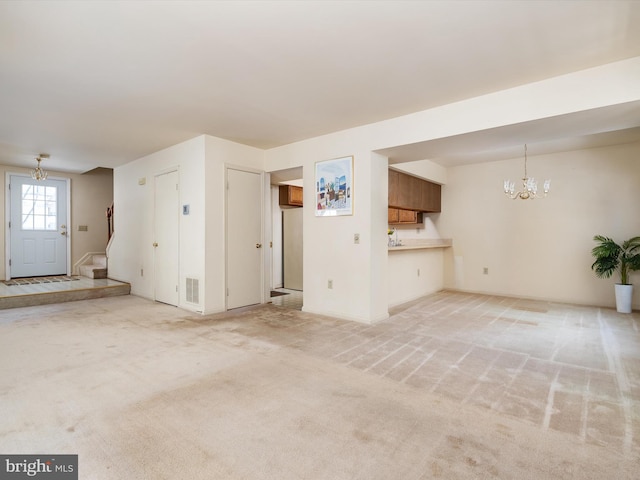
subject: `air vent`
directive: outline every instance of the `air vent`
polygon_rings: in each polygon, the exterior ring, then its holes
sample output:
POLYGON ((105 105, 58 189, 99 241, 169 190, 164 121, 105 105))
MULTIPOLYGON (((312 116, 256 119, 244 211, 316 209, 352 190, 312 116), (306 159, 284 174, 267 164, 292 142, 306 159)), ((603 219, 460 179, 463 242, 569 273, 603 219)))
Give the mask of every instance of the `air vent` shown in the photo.
POLYGON ((186 278, 186 301, 195 304, 199 304, 199 280, 194 278, 186 278))

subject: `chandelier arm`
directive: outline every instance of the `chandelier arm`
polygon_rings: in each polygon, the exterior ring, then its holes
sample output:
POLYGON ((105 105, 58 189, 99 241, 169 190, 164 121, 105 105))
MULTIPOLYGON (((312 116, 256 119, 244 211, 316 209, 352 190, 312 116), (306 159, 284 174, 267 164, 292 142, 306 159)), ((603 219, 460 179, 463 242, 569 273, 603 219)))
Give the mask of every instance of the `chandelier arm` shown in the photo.
POLYGON ((540 199, 546 197, 550 189, 550 180, 545 180, 543 184, 543 193, 538 193, 538 184, 536 180, 528 177, 527 168, 527 146, 525 143, 524 148, 524 176, 522 179, 523 184, 522 191, 515 192, 514 183, 509 180, 504 180, 504 193, 508 198, 513 199, 519 198, 524 200, 529 199, 540 199))

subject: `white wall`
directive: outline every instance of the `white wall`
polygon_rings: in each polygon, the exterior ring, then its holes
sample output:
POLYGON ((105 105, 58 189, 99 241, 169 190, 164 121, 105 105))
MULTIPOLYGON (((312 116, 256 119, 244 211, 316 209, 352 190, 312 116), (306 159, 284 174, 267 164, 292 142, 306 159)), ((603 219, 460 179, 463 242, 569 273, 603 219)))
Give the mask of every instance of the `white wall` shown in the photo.
POLYGON ((387 318, 388 312, 386 269, 387 241, 387 159, 374 153, 367 147, 368 141, 362 130, 349 130, 267 151, 269 170, 274 171, 292 166, 303 166, 304 210, 303 230, 304 234, 304 301, 303 310, 363 322, 369 322, 387 318), (354 156, 353 215, 336 217, 315 217, 315 162, 343 157, 354 156), (360 234, 360 244, 354 244, 355 233, 360 234), (333 280, 333 289, 328 289, 328 280, 333 280))
POLYGON ((154 299, 154 225, 154 176, 175 169, 179 171, 180 193, 180 205, 190 204, 190 215, 179 217, 179 265, 180 307, 198 312, 204 308, 206 300, 200 291, 201 305, 185 303, 185 278, 192 277, 205 281, 204 255, 205 249, 205 178, 204 174, 205 142, 204 137, 200 136, 126 164, 114 170, 114 183, 115 237, 110 251, 109 264, 109 273, 112 278, 131 283, 132 294, 154 299))
POLYGON ((443 286, 443 249, 412 250, 399 250, 389 252, 388 264, 389 266, 388 273, 389 307, 393 307, 435 292, 442 290, 443 286))
MULTIPOLYGON (((503 179, 519 180, 523 172, 523 158, 484 164, 455 167, 448 170, 448 184, 443 187, 442 210, 436 225, 442 237, 453 237, 453 248, 445 250, 445 287, 491 294, 530 297, 565 302, 606 306, 614 306, 613 280, 598 279, 590 269, 593 259, 590 253, 595 244, 591 238, 599 233, 621 242, 640 233, 640 143, 630 144, 529 157, 528 168, 531 177, 552 179, 552 190, 547 198, 538 200, 509 200, 502 192, 503 179), (489 275, 483 275, 483 267, 489 268, 489 275)), ((635 273, 632 278, 638 286, 634 291, 633 308, 640 308, 640 273, 635 273)))

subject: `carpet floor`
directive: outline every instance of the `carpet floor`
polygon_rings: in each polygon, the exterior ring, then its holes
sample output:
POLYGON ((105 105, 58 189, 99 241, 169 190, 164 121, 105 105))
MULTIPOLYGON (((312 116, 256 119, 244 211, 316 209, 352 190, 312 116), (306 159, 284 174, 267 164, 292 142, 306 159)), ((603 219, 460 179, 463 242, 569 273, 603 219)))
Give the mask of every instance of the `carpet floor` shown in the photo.
POLYGON ((363 325, 267 305, 203 317, 132 296, 14 309, 0 319, 0 453, 79 454, 79 479, 432 479, 636 479, 640 456, 640 314, 622 315, 610 310, 442 292, 396 310, 390 320, 373 325, 363 325))

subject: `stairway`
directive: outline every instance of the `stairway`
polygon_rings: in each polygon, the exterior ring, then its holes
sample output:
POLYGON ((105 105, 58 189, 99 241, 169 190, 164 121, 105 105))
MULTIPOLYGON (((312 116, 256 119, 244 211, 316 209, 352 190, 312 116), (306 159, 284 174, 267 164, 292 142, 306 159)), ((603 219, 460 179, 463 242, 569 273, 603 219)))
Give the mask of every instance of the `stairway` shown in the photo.
POLYGON ((106 255, 102 254, 91 255, 90 259, 88 259, 88 263, 83 264, 79 266, 79 271, 80 275, 93 279, 103 279, 107 278, 107 259, 106 255))

